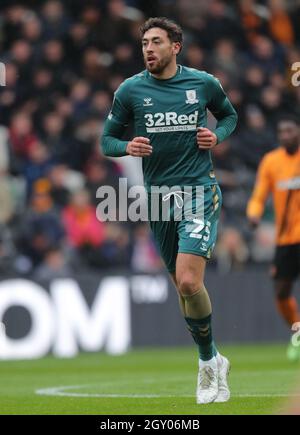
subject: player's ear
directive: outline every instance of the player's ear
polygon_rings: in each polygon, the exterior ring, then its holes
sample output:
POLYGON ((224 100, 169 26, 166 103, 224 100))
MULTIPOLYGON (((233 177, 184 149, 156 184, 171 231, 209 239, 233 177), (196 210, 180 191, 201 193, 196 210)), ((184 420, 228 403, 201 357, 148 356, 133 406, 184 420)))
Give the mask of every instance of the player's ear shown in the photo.
POLYGON ((174 42, 173 45, 173 53, 177 55, 181 50, 182 46, 181 48, 181 43, 179 42, 174 42))

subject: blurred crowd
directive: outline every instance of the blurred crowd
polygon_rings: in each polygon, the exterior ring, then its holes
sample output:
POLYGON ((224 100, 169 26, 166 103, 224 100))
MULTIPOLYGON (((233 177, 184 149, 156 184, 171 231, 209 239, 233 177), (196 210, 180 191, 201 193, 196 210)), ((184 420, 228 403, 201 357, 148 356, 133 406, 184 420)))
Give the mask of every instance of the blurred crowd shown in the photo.
MULTIPOLYGON (((218 77, 239 114, 239 125, 233 137, 213 150, 216 172, 222 189, 224 202, 218 243, 213 261, 222 272, 249 262, 266 262, 272 257, 274 236, 272 206, 268 205, 263 223, 254 233, 249 229, 245 216, 246 204, 252 189, 258 164, 264 154, 276 147, 276 122, 284 114, 300 115, 300 87, 291 86, 292 64, 300 61, 300 2, 296 0, 240 0, 232 1, 210 0, 154 0, 150 2, 139 0, 80 0, 16 1, 0 0, 0 61, 6 64, 6 86, 0 89, 0 273, 16 272, 35 275, 39 279, 68 275, 79 267, 91 267, 101 270, 118 267, 141 272, 153 272, 163 268, 146 223, 100 222, 96 216, 98 186, 109 185, 118 190, 118 178, 125 177, 134 182, 140 178, 139 160, 127 157, 119 160, 104 157, 99 146, 99 139, 105 118, 109 112, 114 91, 124 79, 144 69, 141 51, 139 27, 150 16, 166 16, 179 22, 184 30, 184 47, 178 62, 211 73, 218 77)), ((213 126, 213 119, 209 119, 209 125, 213 126)))

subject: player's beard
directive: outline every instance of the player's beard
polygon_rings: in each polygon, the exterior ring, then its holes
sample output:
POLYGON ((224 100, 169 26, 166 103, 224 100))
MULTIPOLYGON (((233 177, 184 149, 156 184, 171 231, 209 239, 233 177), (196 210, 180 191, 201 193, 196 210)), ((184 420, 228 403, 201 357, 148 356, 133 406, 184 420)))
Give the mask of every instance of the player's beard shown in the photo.
POLYGON ((287 142, 283 144, 284 148, 286 149, 287 153, 292 155, 299 151, 299 146, 298 142, 287 142))
POLYGON ((170 55, 170 56, 162 58, 161 60, 157 60, 152 66, 149 65, 146 59, 145 60, 145 64, 148 71, 153 74, 159 74, 163 73, 163 72, 167 66, 171 63, 172 59, 172 55, 170 55))

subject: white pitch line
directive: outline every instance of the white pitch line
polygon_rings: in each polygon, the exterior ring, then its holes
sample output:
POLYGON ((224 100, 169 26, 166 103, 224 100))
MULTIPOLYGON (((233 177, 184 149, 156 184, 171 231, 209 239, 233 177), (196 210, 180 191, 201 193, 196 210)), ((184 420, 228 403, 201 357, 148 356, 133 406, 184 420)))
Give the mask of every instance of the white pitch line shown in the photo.
MULTIPOLYGON (((155 399, 160 398, 178 398, 182 397, 187 398, 194 397, 194 395, 151 394, 117 394, 85 393, 69 392, 65 390, 70 390, 84 388, 88 386, 82 385, 74 386, 61 386, 36 390, 35 393, 38 395, 49 396, 91 398, 130 398, 134 399, 139 398, 155 399)), ((233 394, 232 397, 239 398, 269 398, 276 397, 280 398, 291 397, 300 397, 300 394, 276 393, 272 394, 272 393, 267 394, 263 393, 251 393, 249 394, 233 394)))

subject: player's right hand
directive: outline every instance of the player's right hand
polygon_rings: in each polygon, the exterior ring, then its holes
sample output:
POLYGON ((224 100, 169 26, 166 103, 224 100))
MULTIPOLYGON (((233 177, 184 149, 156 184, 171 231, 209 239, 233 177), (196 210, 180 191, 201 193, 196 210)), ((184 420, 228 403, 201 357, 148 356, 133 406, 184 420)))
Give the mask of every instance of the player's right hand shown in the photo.
POLYGON ((128 154, 135 157, 146 157, 151 155, 152 153, 152 146, 150 145, 150 141, 148 138, 142 137, 136 137, 132 139, 134 140, 128 142, 126 150, 127 154, 128 154))

